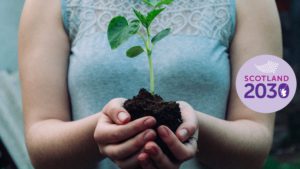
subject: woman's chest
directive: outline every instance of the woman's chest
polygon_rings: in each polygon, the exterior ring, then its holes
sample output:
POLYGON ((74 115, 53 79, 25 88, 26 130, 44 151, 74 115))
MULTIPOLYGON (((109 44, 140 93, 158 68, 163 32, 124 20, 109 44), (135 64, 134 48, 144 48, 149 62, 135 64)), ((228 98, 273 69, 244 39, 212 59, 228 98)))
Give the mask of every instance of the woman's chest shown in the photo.
MULTIPOLYGON (((228 88, 229 84, 229 72, 230 68, 227 50, 224 46, 220 45, 218 41, 191 36, 170 36, 157 44, 153 50, 153 61, 155 78, 158 88, 164 86, 167 88, 173 88, 173 90, 185 90, 191 88, 208 88, 206 87, 228 88)), ((135 38, 131 39, 116 50, 111 50, 104 34, 100 34, 92 40, 80 41, 72 50, 73 54, 70 56, 69 75, 72 84, 81 85, 87 88, 95 86, 102 86, 103 89, 108 88, 113 88, 121 84, 125 88, 130 86, 143 87, 148 87, 149 75, 149 70, 148 59, 146 55, 142 54, 135 58, 130 58, 126 57, 126 50, 131 47, 142 43, 141 39, 135 38)))

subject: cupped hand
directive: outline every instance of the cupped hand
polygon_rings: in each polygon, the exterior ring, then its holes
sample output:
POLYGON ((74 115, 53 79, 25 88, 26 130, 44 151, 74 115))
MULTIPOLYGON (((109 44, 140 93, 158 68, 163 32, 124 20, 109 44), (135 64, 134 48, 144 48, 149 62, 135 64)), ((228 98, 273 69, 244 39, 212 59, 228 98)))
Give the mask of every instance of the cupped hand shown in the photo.
POLYGON ((108 102, 104 107, 98 121, 94 134, 94 138, 98 146, 100 153, 105 156, 113 160, 120 168, 125 169, 129 168, 131 169, 139 167, 139 163, 137 159, 138 154, 142 150, 144 145, 149 141, 155 140, 156 136, 156 132, 152 128, 156 122, 154 118, 149 116, 145 117, 132 121, 129 113, 123 108, 123 103, 127 100, 123 98, 115 98, 108 102))
POLYGON ((162 151, 160 147, 156 143, 152 141, 148 141, 145 145, 143 151, 137 157, 142 168, 145 169, 178 169, 183 162, 194 157, 197 151, 198 127, 199 127, 198 120, 196 113, 192 107, 187 103, 183 101, 178 101, 181 111, 183 122, 178 128, 175 135, 167 126, 160 126, 157 131, 162 140, 164 141, 177 160, 175 161, 170 160, 162 151))

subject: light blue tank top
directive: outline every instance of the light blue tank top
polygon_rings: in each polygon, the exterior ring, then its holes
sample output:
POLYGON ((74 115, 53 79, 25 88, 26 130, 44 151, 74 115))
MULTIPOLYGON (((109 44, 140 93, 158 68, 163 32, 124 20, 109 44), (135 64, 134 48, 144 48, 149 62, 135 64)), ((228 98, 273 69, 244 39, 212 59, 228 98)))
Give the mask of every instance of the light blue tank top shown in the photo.
MULTIPOLYGON (((198 111, 220 118, 225 118, 230 87, 230 73, 229 46, 235 30, 235 0, 174 0, 152 25, 153 33, 169 27, 173 30, 171 35, 156 44, 153 54, 153 60, 155 77, 156 93, 160 94, 165 100, 172 101, 184 100, 189 103, 198 111)), ((133 59, 125 57, 126 50, 133 46, 143 43, 137 36, 132 38, 116 50, 111 50, 107 38, 107 25, 111 18, 117 15, 122 15, 128 18, 133 18, 132 6, 145 12, 149 10, 140 0, 62 0, 62 10, 64 25, 69 37, 71 45, 68 73, 68 85, 72 110, 72 116, 74 120, 80 119, 100 111, 109 100, 118 97, 130 98, 138 93, 140 88, 149 88, 148 62, 145 54, 133 59)), ((205 168, 193 159, 183 163, 182 168, 191 169, 200 169, 205 168)), ((99 163, 99 169, 113 169, 117 168, 108 158, 99 163)))

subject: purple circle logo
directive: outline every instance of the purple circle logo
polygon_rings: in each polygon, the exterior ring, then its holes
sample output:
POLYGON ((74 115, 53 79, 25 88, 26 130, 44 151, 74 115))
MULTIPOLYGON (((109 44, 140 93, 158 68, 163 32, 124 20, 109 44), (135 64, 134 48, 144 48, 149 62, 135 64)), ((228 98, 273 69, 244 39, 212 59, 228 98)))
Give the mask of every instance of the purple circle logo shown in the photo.
POLYGON ((249 108, 257 112, 264 113, 270 113, 275 112, 282 109, 288 105, 294 97, 296 90, 296 77, 294 72, 290 66, 282 59, 278 57, 270 55, 261 55, 253 58, 247 61, 241 68, 238 73, 236 81, 236 89, 239 97, 244 104, 249 108))

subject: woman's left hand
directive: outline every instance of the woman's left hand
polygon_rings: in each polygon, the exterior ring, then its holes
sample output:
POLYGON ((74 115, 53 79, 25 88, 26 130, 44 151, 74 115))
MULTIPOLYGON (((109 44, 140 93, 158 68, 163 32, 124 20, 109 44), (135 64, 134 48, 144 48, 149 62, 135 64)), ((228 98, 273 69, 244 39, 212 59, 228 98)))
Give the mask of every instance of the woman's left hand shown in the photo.
POLYGON ((145 144, 143 152, 139 154, 138 159, 140 164, 143 169, 178 169, 183 162, 194 157, 197 151, 198 129, 199 125, 197 116, 195 111, 192 106, 187 103, 183 101, 178 101, 181 111, 183 122, 178 128, 175 135, 167 126, 160 126, 157 131, 162 140, 164 141, 177 160, 176 162, 172 161, 164 154, 159 146, 155 142, 151 141, 145 144))

